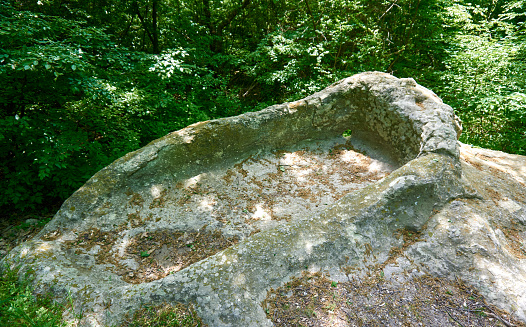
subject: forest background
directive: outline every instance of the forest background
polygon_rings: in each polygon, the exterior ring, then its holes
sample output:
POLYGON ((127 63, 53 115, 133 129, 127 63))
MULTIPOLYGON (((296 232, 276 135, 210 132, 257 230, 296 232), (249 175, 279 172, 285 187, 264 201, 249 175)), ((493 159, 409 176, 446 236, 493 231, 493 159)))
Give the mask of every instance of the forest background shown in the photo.
POLYGON ((96 172, 119 157, 171 132, 196 122, 259 110, 273 104, 302 98, 340 79, 360 72, 376 70, 391 73, 398 77, 411 77, 440 96, 462 118, 465 130, 460 140, 477 146, 526 155, 526 0, 178 0, 0 0, 0 207, 2 212, 21 213, 53 210, 96 172))

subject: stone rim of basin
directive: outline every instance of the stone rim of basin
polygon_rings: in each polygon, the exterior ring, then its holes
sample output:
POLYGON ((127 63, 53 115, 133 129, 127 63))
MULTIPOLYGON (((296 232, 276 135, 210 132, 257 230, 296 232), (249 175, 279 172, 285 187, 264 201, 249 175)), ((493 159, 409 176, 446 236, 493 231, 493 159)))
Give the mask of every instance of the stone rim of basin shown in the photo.
POLYGON ((81 216, 102 205, 102 198, 136 182, 140 183, 145 179, 152 183, 168 178, 182 179, 197 175, 200 171, 219 165, 230 165, 258 151, 282 148, 306 139, 323 139, 340 135, 349 128, 357 137, 369 138, 373 134, 378 141, 393 149, 392 153, 398 156, 397 160, 402 164, 428 153, 441 153, 459 160, 459 147, 457 140, 462 128, 451 107, 445 104, 432 92, 419 85, 411 78, 399 79, 389 74, 374 72, 354 75, 304 99, 289 103, 272 106, 259 112, 252 112, 233 117, 197 123, 152 142, 146 146, 119 159, 96 174, 67 200, 58 213, 64 223, 75 222, 81 216))

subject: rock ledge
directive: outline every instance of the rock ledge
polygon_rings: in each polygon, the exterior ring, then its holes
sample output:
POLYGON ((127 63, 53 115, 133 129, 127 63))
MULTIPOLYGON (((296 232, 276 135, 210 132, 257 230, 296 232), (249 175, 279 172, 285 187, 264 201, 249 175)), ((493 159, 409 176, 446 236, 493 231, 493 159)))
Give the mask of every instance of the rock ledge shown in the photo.
POLYGON ((107 326, 120 323, 126 313, 131 313, 143 305, 176 301, 194 304, 203 321, 212 326, 272 326, 261 304, 270 288, 276 288, 307 270, 329 272, 335 280, 358 276, 378 267, 394 280, 424 270, 434 275, 460 279, 477 289, 494 304, 526 322, 526 226, 526 158, 493 151, 473 148, 456 142, 462 128, 452 109, 431 92, 410 79, 401 79, 382 73, 372 72, 352 76, 302 100, 270 107, 259 112, 195 124, 157 140, 119 159, 96 174, 66 201, 53 219, 36 237, 14 249, 3 261, 35 276, 36 289, 50 289, 59 302, 71 294, 77 310, 85 313, 81 324, 87 326, 107 326), (416 231, 423 237, 394 256, 392 249, 401 248, 404 242, 400 236, 403 231, 416 231), (341 136, 347 130, 352 130, 352 137, 341 136))

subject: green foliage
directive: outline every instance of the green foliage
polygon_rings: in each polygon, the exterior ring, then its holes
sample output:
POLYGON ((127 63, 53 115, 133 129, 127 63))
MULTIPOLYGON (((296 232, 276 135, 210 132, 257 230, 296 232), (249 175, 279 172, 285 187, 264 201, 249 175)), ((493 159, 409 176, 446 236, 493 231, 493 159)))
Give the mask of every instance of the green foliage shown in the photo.
POLYGON ((65 326, 62 320, 63 307, 52 303, 50 299, 45 297, 35 297, 32 293, 29 280, 19 280, 15 271, 4 268, 0 278, 0 325, 17 327, 15 326, 46 327, 65 326))
POLYGON ((462 141, 484 147, 496 149, 512 153, 526 154, 526 63, 524 55, 525 47, 523 42, 519 42, 523 37, 521 29, 522 24, 516 25, 511 21, 520 16, 512 11, 519 5, 518 1, 499 8, 477 5, 463 5, 455 4, 448 8, 451 29, 456 32, 451 34, 447 51, 448 55, 444 70, 434 74, 440 79, 436 89, 446 102, 456 109, 466 128, 462 136, 462 141))
POLYGON ((172 131, 199 121, 234 115, 306 96, 341 78, 363 71, 373 70, 389 72, 399 77, 414 77, 421 84, 432 89, 455 109, 464 122, 463 142, 526 155, 525 113, 526 49, 525 42, 526 0, 400 0, 396 1, 332 0, 245 0, 241 1, 211 0, 195 1, 149 0, 140 2, 127 0, 109 2, 100 0, 72 1, 45 0, 36 2, 0 0, 0 152, 0 208, 12 210, 34 210, 60 203, 97 171, 120 156, 172 131))
MULTIPOLYGON (((11 270, 4 266, 0 276, 0 326, 25 327, 57 327, 68 326, 62 319, 62 313, 68 308, 56 303, 53 303, 50 296, 35 296, 33 293, 30 279, 26 278, 19 279, 17 271, 11 270)), ((144 326, 197 327, 204 325, 197 315, 193 308, 177 303, 174 306, 166 305, 158 307, 148 307, 135 313, 131 320, 123 322, 123 326, 135 327, 144 326)))
POLYGON ((165 134, 201 120, 236 114, 241 111, 239 102, 225 91, 227 80, 213 76, 211 69, 198 67, 191 62, 196 60, 195 51, 191 54, 181 48, 169 49, 158 55, 133 52, 112 43, 109 36, 100 28, 88 27, 81 22, 24 11, 18 11, 6 4, 1 9, 0 59, 0 83, 5 86, 0 89, 0 158, 3 164, 0 170, 1 206, 21 210, 36 209, 43 206, 61 202, 97 171, 121 156, 165 134))
POLYGON ((0 50, 2 61, 0 68, 0 79, 3 87, 0 91, 0 141, 0 156, 4 164, 1 173, 0 186, 5 193, 0 200, 0 205, 12 204, 20 210, 49 200, 62 199, 78 187, 95 171, 111 161, 116 153, 121 154, 134 148, 122 145, 123 141, 115 143, 113 149, 104 149, 103 143, 97 140, 103 134, 113 135, 107 139, 113 138, 115 130, 124 129, 112 120, 113 126, 108 123, 114 116, 103 109, 108 96, 103 80, 90 76, 97 69, 100 62, 111 60, 111 47, 106 36, 100 29, 83 27, 74 22, 58 18, 17 11, 7 5, 2 7, 0 50), (93 102, 87 107, 78 106, 89 97, 93 102))
POLYGON ((435 68, 445 53, 441 48, 444 43, 440 35, 445 18, 438 14, 444 11, 444 1, 436 0, 415 1, 407 0, 394 3, 385 1, 371 2, 350 0, 346 1, 318 0, 320 1, 288 1, 288 6, 281 8, 282 19, 278 20, 278 26, 264 37, 255 50, 246 55, 246 64, 243 68, 249 77, 267 89, 265 93, 283 96, 274 100, 281 101, 295 99, 312 93, 341 78, 360 72, 374 70, 391 72, 401 76, 424 77, 423 70, 435 68))

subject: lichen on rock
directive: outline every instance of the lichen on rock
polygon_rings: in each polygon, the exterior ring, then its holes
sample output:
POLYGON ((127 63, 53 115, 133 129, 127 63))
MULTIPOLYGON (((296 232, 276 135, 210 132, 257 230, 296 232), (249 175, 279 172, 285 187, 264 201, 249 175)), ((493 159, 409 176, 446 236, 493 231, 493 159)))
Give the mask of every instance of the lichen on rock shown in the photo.
POLYGON ((304 99, 233 117, 199 123, 167 135, 119 159, 96 174, 64 203, 51 222, 34 238, 12 250, 3 262, 34 273, 36 289, 51 289, 57 301, 69 294, 75 297, 78 312, 90 307, 80 324, 87 326, 104 326, 117 324, 144 304, 191 303, 205 322, 212 326, 268 326, 272 325, 261 304, 271 288, 277 288, 306 272, 329 272, 336 278, 358 277, 372 269, 384 269, 392 277, 419 268, 438 276, 460 278, 503 309, 526 321, 526 272, 524 240, 526 227, 525 158, 470 148, 457 142, 462 127, 452 108, 412 79, 400 79, 384 73, 372 72, 352 76, 304 99), (408 242, 403 233, 414 233, 420 237, 408 242))

